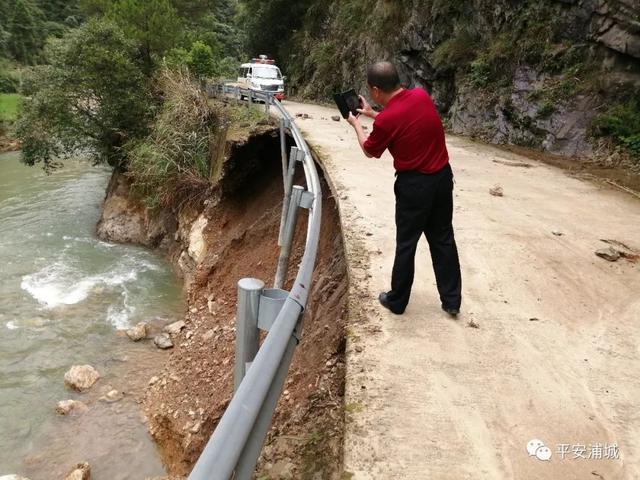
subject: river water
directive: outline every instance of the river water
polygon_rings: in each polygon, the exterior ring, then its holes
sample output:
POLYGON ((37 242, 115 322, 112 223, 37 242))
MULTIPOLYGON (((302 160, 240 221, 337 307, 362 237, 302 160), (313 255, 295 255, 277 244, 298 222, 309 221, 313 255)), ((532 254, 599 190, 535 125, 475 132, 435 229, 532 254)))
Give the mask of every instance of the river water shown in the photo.
POLYGON ((34 480, 60 479, 76 462, 89 461, 95 480, 139 479, 164 473, 158 454, 149 436, 137 403, 150 377, 159 373, 167 353, 158 351, 149 340, 134 344, 117 331, 141 321, 160 323, 179 318, 182 308, 179 282, 166 262, 156 254, 142 248, 103 242, 96 238, 94 232, 109 175, 109 170, 78 161, 66 163, 63 169, 47 176, 39 167, 26 167, 19 162, 19 153, 0 155, 0 474, 23 474, 34 480), (92 364, 102 377, 89 392, 78 394, 65 389, 63 375, 72 364, 92 364), (55 413, 56 402, 69 398, 81 400, 90 407, 84 415, 62 417, 55 413), (112 388, 125 393, 122 400, 110 404, 99 398, 112 388))

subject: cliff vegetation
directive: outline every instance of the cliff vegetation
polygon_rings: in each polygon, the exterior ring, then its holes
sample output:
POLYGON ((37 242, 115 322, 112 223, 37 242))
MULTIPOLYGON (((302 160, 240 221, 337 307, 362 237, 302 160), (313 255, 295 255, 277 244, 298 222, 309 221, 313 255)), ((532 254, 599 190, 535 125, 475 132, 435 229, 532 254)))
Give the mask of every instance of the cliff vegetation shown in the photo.
MULTIPOLYGON (((288 31, 245 29, 248 46, 280 55, 293 82, 303 97, 328 98, 330 94, 352 84, 365 93, 364 71, 367 64, 379 59, 390 59, 398 65, 406 84, 423 87, 430 91, 453 132, 474 136, 493 143, 509 143, 537 148, 563 155, 608 158, 614 150, 638 163, 638 128, 640 88, 640 4, 633 0, 544 0, 540 1, 482 0, 401 0, 325 1, 305 0, 285 14, 288 31)), ((241 0, 246 11, 261 11, 267 19, 283 10, 283 1, 241 0)))

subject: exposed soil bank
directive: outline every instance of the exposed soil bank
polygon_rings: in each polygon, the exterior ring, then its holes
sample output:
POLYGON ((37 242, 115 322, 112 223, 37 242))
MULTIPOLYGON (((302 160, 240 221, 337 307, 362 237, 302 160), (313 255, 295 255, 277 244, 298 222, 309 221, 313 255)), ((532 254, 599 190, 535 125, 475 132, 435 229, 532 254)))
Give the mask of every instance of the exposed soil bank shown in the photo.
MULTIPOLYGON (((512 145, 495 145, 498 149, 545 163, 559 168, 565 171, 571 176, 584 179, 591 180, 597 183, 609 185, 636 196, 640 197, 640 164, 634 164, 630 158, 620 158, 620 155, 607 157, 596 156, 592 158, 568 157, 549 153, 527 147, 512 145)), ((527 168, 531 165, 519 165, 527 168)), ((485 144, 478 141, 479 146, 485 144)))
MULTIPOLYGON (((132 198, 126 178, 116 173, 110 185, 98 230, 101 235, 112 240, 131 241, 163 249, 174 262, 184 280, 187 311, 185 318, 186 327, 173 337, 174 349, 162 373, 150 383, 143 403, 150 430, 172 475, 186 475, 194 464, 232 396, 235 330, 235 305, 237 281, 245 276, 259 278, 269 285, 275 275, 278 253, 277 241, 282 197, 282 184, 277 131, 266 126, 249 139, 228 144, 221 182, 202 207, 152 216, 132 198)), ((339 478, 342 461, 345 326, 347 279, 340 226, 336 207, 324 183, 322 230, 312 293, 305 317, 304 334, 299 346, 257 470, 271 478, 339 478)), ((303 211, 299 224, 287 284, 292 282, 303 253, 306 230, 306 215, 303 211)))
POLYGON ((19 141, 15 139, 1 135, 0 136, 0 154, 9 152, 18 151, 21 146, 19 141))

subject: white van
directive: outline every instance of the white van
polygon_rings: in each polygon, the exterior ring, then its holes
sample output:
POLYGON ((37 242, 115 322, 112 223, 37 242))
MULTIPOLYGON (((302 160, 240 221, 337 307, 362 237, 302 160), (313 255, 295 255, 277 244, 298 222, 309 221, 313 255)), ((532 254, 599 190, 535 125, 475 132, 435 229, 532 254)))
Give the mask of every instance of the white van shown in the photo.
POLYGON ((274 64, 274 60, 270 59, 265 55, 261 55, 257 58, 253 58, 250 63, 245 63, 240 66, 237 82, 239 86, 256 91, 269 92, 273 92, 274 97, 280 101, 284 99, 284 78, 279 68, 274 64))

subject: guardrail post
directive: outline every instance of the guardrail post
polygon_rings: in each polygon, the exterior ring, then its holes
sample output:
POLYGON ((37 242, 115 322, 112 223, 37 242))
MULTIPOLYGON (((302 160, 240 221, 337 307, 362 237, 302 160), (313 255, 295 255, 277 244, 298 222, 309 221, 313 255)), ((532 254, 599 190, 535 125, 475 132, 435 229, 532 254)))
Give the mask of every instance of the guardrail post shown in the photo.
POLYGON ((283 205, 280 228, 278 242, 279 247, 283 245, 283 236, 291 195, 291 187, 293 183, 293 178, 295 174, 295 169, 297 161, 301 161, 304 157, 304 152, 300 150, 296 147, 292 147, 290 152, 288 168, 284 178, 284 196, 283 205))
POLYGON ((269 429, 276 406, 284 388, 284 385, 295 349, 298 343, 295 337, 292 336, 289 340, 285 353, 279 365, 278 369, 253 428, 251 433, 240 456, 236 467, 234 480, 251 480, 267 434, 269 429))
POLYGON ((248 98, 249 99, 248 104, 250 107, 253 103, 253 92, 250 88, 248 98))
POLYGON ((267 94, 267 98, 265 102, 265 112, 267 116, 270 114, 270 104, 272 100, 273 97, 269 94, 268 96, 267 94))
POLYGON ((283 232, 281 249, 278 261, 277 270, 274 284, 274 288, 283 288, 287 273, 290 254, 296 227, 299 208, 302 197, 305 190, 303 187, 297 185, 292 187, 291 195, 288 208, 283 232))
POLYGON ((280 136, 280 141, 281 159, 282 165, 283 185, 286 192, 287 189, 287 181, 288 161, 286 149, 286 134, 285 130, 287 126, 287 122, 284 118, 280 118, 279 122, 280 136))
POLYGON ((236 325, 235 365, 234 376, 234 390, 236 392, 247 371, 247 364, 252 362, 258 350, 258 313, 261 293, 264 288, 265 284, 260 280, 252 278, 243 278, 238 283, 238 291, 236 325))

